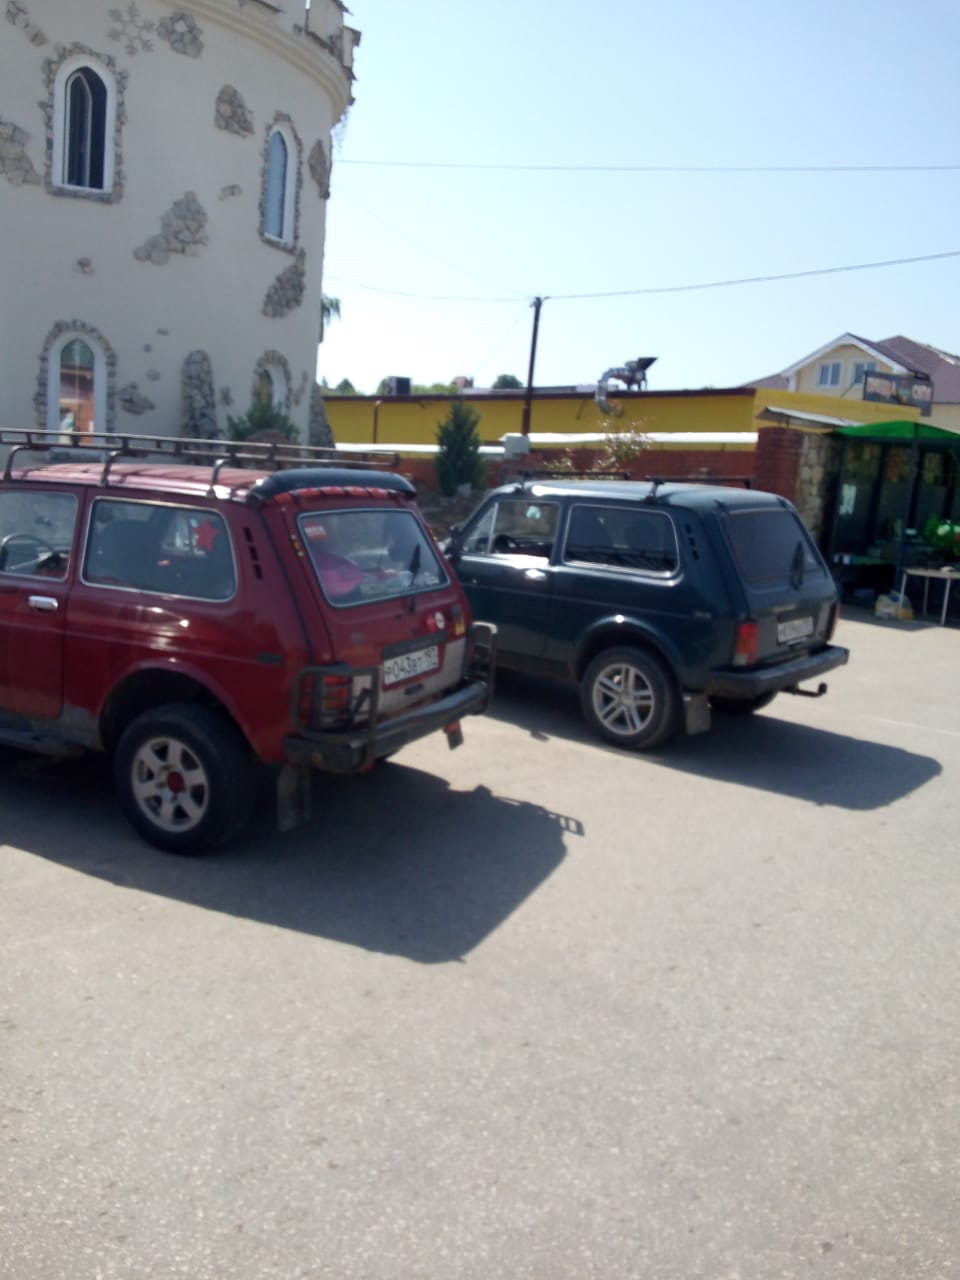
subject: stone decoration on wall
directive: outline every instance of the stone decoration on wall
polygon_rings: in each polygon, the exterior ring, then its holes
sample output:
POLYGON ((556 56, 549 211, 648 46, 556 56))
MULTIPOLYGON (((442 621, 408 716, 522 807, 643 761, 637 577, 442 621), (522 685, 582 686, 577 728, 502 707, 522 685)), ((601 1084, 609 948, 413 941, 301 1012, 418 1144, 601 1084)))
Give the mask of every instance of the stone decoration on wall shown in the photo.
POLYGON ((46 142, 46 158, 45 183, 48 193, 58 196, 91 200, 102 203, 116 203, 121 199, 124 187, 124 176, 121 147, 122 127, 126 123, 125 94, 128 77, 127 72, 118 70, 115 58, 99 53, 81 44, 67 46, 56 45, 56 56, 44 59, 43 69, 46 97, 38 104, 45 119, 46 142), (67 58, 78 57, 89 58, 93 63, 100 62, 112 72, 116 89, 116 102, 113 144, 114 152, 113 185, 110 191, 62 186, 54 182, 53 169, 54 141, 54 88, 59 69, 67 58))
POLYGON ((204 350, 194 350, 185 358, 181 373, 182 407, 181 434, 188 438, 219 439, 222 435, 217 419, 216 402, 212 366, 209 356, 204 350))
POLYGON ((803 434, 797 474, 795 503, 802 518, 816 541, 825 533, 824 522, 826 496, 831 487, 827 482, 835 477, 838 468, 839 450, 838 441, 829 435, 803 434))
POLYGON ((126 54, 132 58, 138 51, 151 52, 154 47, 153 42, 149 37, 155 31, 157 24, 153 21, 142 18, 137 4, 132 2, 127 5, 126 11, 117 8, 109 9, 109 16, 116 25, 107 31, 108 38, 122 43, 126 54))
POLYGON ((219 194, 219 198, 221 201, 242 195, 242 188, 237 184, 229 184, 222 187, 219 194))
POLYGON ((47 336, 39 362, 37 388, 34 398, 37 427, 44 431, 47 426, 47 407, 50 353, 64 334, 81 335, 93 340, 103 353, 106 373, 106 423, 97 425, 97 430, 113 431, 114 427, 116 394, 115 385, 117 362, 116 353, 98 330, 92 324, 75 319, 56 323, 47 336))
POLYGON ((120 408, 129 414, 138 415, 151 411, 156 407, 153 401, 141 393, 136 383, 129 383, 119 390, 117 397, 120 408))
POLYGON ((25 149, 30 135, 23 129, 17 125, 0 117, 0 175, 4 176, 12 185, 40 185, 41 179, 25 149))
POLYGON ((17 0, 7 0, 6 9, 7 21, 19 29, 32 44, 39 46, 45 45, 48 41, 43 31, 34 23, 30 19, 26 5, 17 0))
POLYGON ((74 269, 78 274, 90 275, 94 274, 94 268, 92 260, 87 257, 81 257, 76 260, 74 264, 74 269))
POLYGON ((327 418, 320 386, 315 381, 311 389, 310 404, 310 412, 308 432, 308 441, 311 446, 326 448, 336 448, 336 442, 327 418))
POLYGON ((203 49, 202 31, 196 21, 190 14, 180 11, 158 21, 156 30, 158 37, 166 41, 174 52, 189 57, 199 57, 203 49))
POLYGON ((200 248, 209 242, 206 230, 207 216, 194 192, 188 192, 162 216, 160 233, 149 238, 133 252, 137 261, 148 261, 156 265, 165 265, 172 253, 194 256, 198 255, 200 248))
POLYGON ((301 249, 296 252, 296 260, 277 277, 267 291, 262 307, 262 314, 269 317, 281 317, 300 306, 304 298, 305 286, 305 251, 301 249))
POLYGON ((296 388, 292 391, 291 399, 293 406, 299 406, 306 391, 309 380, 308 372, 302 371, 300 380, 296 388))
POLYGON ((318 139, 314 144, 309 154, 308 165, 311 174, 318 188, 321 198, 325 200, 330 197, 330 165, 324 145, 322 140, 318 139))
POLYGON ((238 90, 232 85, 227 84, 222 87, 216 99, 214 123, 216 127, 239 136, 251 135, 254 131, 253 114, 246 105, 238 90))

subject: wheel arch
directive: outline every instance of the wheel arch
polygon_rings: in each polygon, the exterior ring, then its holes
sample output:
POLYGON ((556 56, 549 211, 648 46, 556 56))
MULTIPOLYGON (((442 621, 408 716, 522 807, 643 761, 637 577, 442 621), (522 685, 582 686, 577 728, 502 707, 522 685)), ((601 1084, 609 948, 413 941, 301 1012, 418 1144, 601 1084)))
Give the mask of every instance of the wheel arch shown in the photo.
POLYGON ((101 712, 99 728, 102 745, 108 753, 112 753, 127 726, 141 714, 149 710, 177 703, 195 703, 217 708, 225 713, 249 743, 249 739, 233 711, 203 681, 184 671, 153 668, 146 668, 128 674, 112 691, 101 712))
POLYGON ((645 650, 660 658, 679 691, 682 685, 678 677, 678 656, 674 648, 660 635, 636 620, 616 616, 597 623, 584 635, 577 653, 574 671, 577 681, 581 680, 588 666, 597 655, 605 649, 628 646, 645 650))

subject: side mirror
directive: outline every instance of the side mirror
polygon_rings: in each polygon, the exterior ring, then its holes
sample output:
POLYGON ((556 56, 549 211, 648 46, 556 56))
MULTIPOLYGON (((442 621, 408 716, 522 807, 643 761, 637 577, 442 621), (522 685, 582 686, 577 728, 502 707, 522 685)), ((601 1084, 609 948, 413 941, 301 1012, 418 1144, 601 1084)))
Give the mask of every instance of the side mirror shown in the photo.
POLYGON ((449 536, 441 543, 441 549, 446 558, 452 563, 455 564, 459 558, 461 549, 460 540, 462 532, 461 526, 456 525, 451 528, 449 536))

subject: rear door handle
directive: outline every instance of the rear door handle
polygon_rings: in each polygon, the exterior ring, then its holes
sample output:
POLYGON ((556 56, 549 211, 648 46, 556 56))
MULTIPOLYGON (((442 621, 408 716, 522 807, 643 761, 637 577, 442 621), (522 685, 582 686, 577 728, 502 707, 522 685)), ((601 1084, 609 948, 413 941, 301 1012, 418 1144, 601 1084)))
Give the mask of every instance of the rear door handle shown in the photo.
POLYGON ((547 578, 547 574, 545 571, 535 568, 529 568, 524 571, 524 577, 529 580, 534 581, 545 581, 547 578))
POLYGON ((59 607, 59 601, 54 597, 35 595, 28 596, 28 606, 32 609, 42 612, 52 612, 57 611, 59 607))

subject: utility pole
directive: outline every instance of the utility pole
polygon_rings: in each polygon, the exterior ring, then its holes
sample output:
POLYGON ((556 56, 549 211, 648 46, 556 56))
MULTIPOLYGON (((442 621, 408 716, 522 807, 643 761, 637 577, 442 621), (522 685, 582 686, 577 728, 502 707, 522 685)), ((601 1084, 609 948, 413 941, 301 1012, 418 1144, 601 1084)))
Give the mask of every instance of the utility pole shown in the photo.
POLYGON ((522 419, 522 434, 527 437, 530 432, 530 422, 535 360, 536 354, 540 312, 544 299, 540 296, 533 298, 534 318, 527 381, 522 419))

